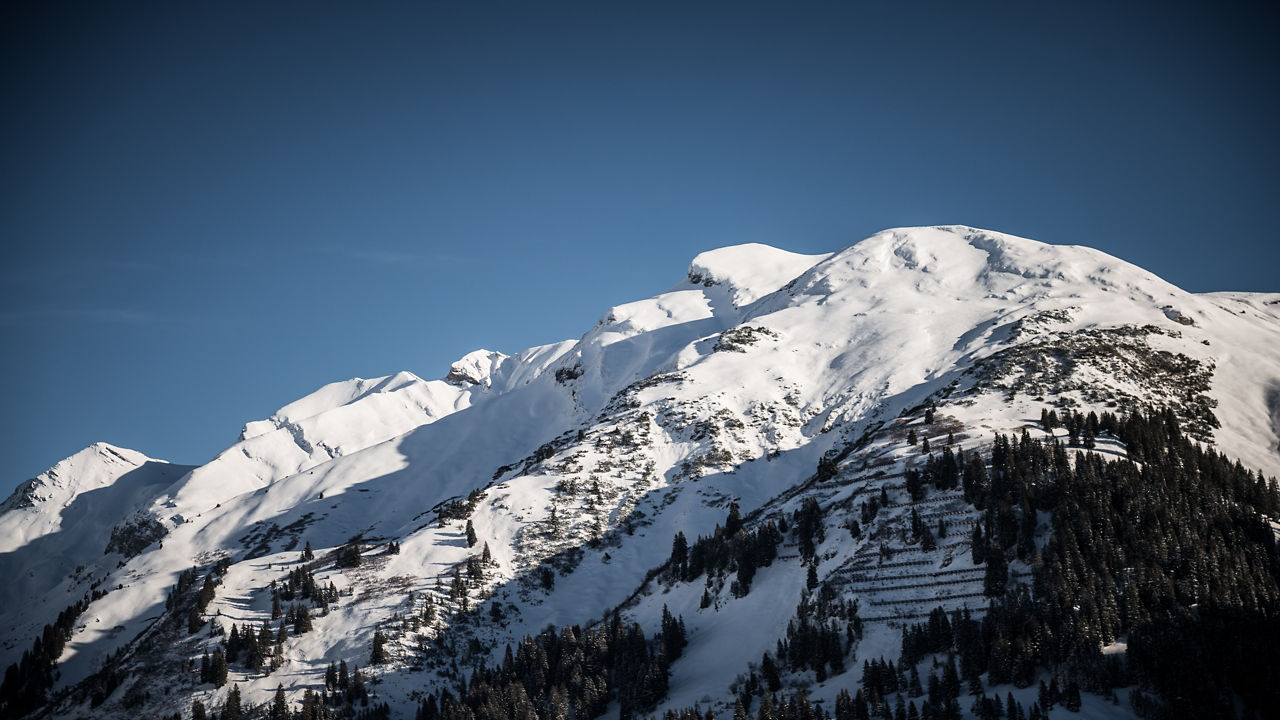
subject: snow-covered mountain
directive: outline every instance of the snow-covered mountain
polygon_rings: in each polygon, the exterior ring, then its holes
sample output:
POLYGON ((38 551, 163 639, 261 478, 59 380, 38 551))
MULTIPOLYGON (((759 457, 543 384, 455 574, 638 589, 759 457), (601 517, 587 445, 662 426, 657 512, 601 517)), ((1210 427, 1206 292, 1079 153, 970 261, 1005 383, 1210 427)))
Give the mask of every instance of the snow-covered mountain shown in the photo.
MULTIPOLYGON (((1043 409, 1120 414, 1148 407, 1170 408, 1191 436, 1271 478, 1280 474, 1280 294, 1188 293, 1134 266, 1087 247, 1055 246, 964 226, 887 230, 830 255, 800 255, 757 244, 723 248, 696 256, 682 281, 665 293, 610 309, 584 336, 511 355, 479 350, 455 362, 442 381, 424 381, 409 373, 331 384, 244 428, 239 441, 198 469, 174 466, 98 443, 19 488, 0 513, 0 572, 18 580, 2 590, 3 664, 14 663, 61 610, 87 595, 57 661, 59 674, 44 712, 56 717, 190 712, 193 697, 217 708, 235 684, 248 703, 267 703, 280 684, 292 703, 321 687, 331 662, 358 663, 394 716, 411 717, 425 694, 456 685, 479 662, 500 663, 505 648, 548 626, 590 625, 616 608, 650 633, 661 627, 664 609, 682 618, 690 641, 656 710, 699 706, 730 714, 744 680, 787 633, 812 565, 817 581, 859 604, 863 630, 847 672, 827 678, 799 672, 787 676, 831 713, 839 690, 857 686, 862 658, 898 656, 901 625, 939 605, 948 610, 982 605, 982 569, 969 557, 967 532, 982 514, 956 492, 937 491, 918 503, 903 496, 902 477, 922 461, 907 432, 962 450, 987 449, 996 437, 1036 426, 1043 409), (664 571, 676 536, 712 536, 734 505, 749 529, 796 515, 808 502, 823 508, 825 530, 813 557, 788 539, 744 594, 721 578, 691 583, 664 571), (301 568, 338 595, 316 606, 313 630, 283 640, 270 673, 231 663, 230 683, 215 689, 190 668, 225 641, 230 625, 272 625, 272 590, 301 568), (191 617, 166 600, 186 569, 220 580, 211 601, 191 617), (913 512, 966 530, 927 551, 898 532, 913 512), (883 491, 890 505, 855 535, 846 529, 860 502, 883 491), (386 639, 387 661, 368 667, 375 630, 386 639), (362 550, 359 565, 343 562, 342 548, 362 550), (119 672, 104 691, 102 667, 119 672)), ((1088 695, 1092 712, 1127 714, 1131 708, 1088 695)), ((1116 439, 1100 437, 1093 451, 1120 458, 1126 450, 1116 439)), ((1013 579, 1031 572, 1014 561, 1013 579)))

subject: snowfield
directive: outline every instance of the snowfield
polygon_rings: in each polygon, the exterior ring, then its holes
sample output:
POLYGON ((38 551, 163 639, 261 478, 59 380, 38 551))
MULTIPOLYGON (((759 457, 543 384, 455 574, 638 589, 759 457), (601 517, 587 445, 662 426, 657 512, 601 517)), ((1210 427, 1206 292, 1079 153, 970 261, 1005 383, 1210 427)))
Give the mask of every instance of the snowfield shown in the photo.
MULTIPOLYGON (((239 440, 203 467, 178 467, 99 443, 63 461, 14 493, 0 512, 0 571, 9 579, 0 595, 3 665, 16 661, 45 623, 93 588, 108 591, 81 615, 58 665, 56 717, 89 715, 88 699, 74 688, 117 652, 130 675, 94 716, 130 717, 121 700, 133 686, 151 688, 151 711, 188 713, 193 696, 216 708, 232 685, 216 690, 186 668, 225 638, 215 633, 271 619, 271 586, 299 567, 305 543, 315 548, 314 579, 340 594, 306 634, 286 639, 280 666, 268 674, 232 665, 231 677, 249 702, 265 703, 282 683, 292 703, 323 685, 325 667, 342 659, 371 675, 374 701, 389 703, 395 717, 412 717, 419 699, 548 625, 592 624, 616 608, 650 632, 659 627, 663 606, 685 620, 690 646, 675 664, 663 709, 697 706, 732 715, 735 682, 784 636, 807 579, 796 548, 783 546, 741 599, 722 586, 677 582, 652 573, 668 559, 675 534, 711 536, 735 501, 751 526, 792 515, 809 498, 831 512, 817 555, 819 578, 857 599, 865 631, 846 673, 818 682, 810 672, 785 678, 831 711, 838 689, 856 687, 863 659, 897 659, 901 624, 938 607, 981 609, 982 572, 969 558, 968 534, 979 513, 956 493, 935 493, 915 508, 953 529, 930 553, 897 541, 911 514, 901 475, 921 461, 906 432, 967 450, 1034 426, 1044 406, 1118 412, 1143 404, 1171 407, 1203 429, 1203 440, 1269 477, 1280 475, 1280 294, 1188 293, 1135 266, 1086 247, 1058 246, 964 226, 888 229, 831 255, 800 255, 757 244, 702 252, 671 290, 610 309, 581 338, 508 354, 479 350, 455 362, 442 380, 425 381, 409 373, 333 383, 244 428, 239 440), (165 628, 165 598, 183 570, 196 566, 202 574, 223 558, 230 565, 195 634, 165 628), (841 524, 883 489, 891 501, 859 539, 841 524), (355 537, 363 547, 359 567, 337 568, 332 554, 355 537), (390 637, 390 663, 367 667, 375 629, 390 637), (491 558, 479 578, 468 579, 467 562, 487 545, 491 558), (817 477, 819 461, 840 455, 834 477, 817 477), (456 573, 466 581, 465 600, 450 592, 456 573), (938 411, 927 427, 920 414, 928 402, 938 411), (435 618, 421 621, 429 597, 435 618), (478 543, 467 543, 468 519, 478 543)), ((1088 696, 1087 717, 1131 716, 1127 706, 1088 696)), ((1124 448, 1103 442, 1096 451, 1123 455, 1124 448)))

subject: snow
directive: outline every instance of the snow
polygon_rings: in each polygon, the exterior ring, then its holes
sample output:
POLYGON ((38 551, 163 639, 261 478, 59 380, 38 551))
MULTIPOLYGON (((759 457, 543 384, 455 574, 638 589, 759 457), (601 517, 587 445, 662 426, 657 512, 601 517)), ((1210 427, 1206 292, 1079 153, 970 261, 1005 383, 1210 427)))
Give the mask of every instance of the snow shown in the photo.
POLYGON ((93 573, 75 571, 101 559, 114 525, 148 503, 168 485, 192 468, 150 458, 138 452, 97 442, 58 463, 44 473, 20 486, 5 503, 0 518, 0 576, 7 579, 0 587, 0 627, 4 631, 0 654, 0 664, 6 665, 17 660, 43 625, 52 621, 63 608, 89 590, 93 573), (39 598, 48 598, 48 602, 31 602, 39 598))
MULTIPOLYGON (((918 457, 902 442, 907 426, 926 430, 910 409, 933 397, 966 450, 1034 423, 1042 407, 1059 399, 1093 409, 1075 390, 1040 398, 988 389, 947 398, 975 381, 966 370, 1011 347, 1039 338, 1124 325, 1158 329, 1134 341, 1141 352, 1175 352, 1215 366, 1208 395, 1217 401, 1217 447, 1272 476, 1280 474, 1280 296, 1242 293, 1190 294, 1112 256, 1083 247, 1057 246, 964 226, 890 229, 831 255, 800 255, 758 244, 721 248, 695 257, 686 280, 667 292, 613 308, 580 338, 509 355, 480 349, 454 362, 443 380, 426 381, 410 373, 333 383, 246 427, 240 440, 199 469, 175 468, 123 482, 153 462, 129 451, 89 448, 40 476, 41 508, 75 507, 76 498, 120 487, 120 499, 97 513, 100 521, 57 532, 68 516, 52 509, 34 515, 6 502, 0 524, 13 574, 29 573, 21 598, 58 610, 95 580, 117 589, 89 607, 60 664, 63 684, 73 683, 150 624, 180 570, 227 555, 233 565, 210 610, 220 623, 261 621, 268 608, 266 586, 296 565, 303 541, 310 541, 319 556, 360 534, 373 545, 369 562, 357 569, 320 568, 316 578, 352 590, 310 634, 288 641, 285 667, 266 677, 235 676, 250 701, 264 700, 280 681, 297 697, 332 660, 365 663, 373 628, 414 612, 407 593, 422 598, 487 541, 495 561, 472 604, 491 597, 518 608, 504 623, 467 627, 494 653, 549 624, 587 624, 617 606, 652 633, 664 604, 685 618, 691 645, 676 666, 666 707, 727 702, 729 685, 780 638, 799 598, 805 570, 792 558, 761 570, 744 599, 721 590, 713 608, 699 609, 702 583, 642 586, 646 572, 665 561, 677 530, 692 540, 723 522, 730 500, 770 515, 793 512, 808 495, 855 515, 860 492, 875 492, 918 457), (167 523, 169 535, 133 559, 99 556, 111 526, 143 506, 167 523), (841 483, 792 490, 812 477, 821 456, 863 438, 870 438, 842 468, 841 483), (461 520, 438 521, 439 507, 486 488, 470 516, 481 542, 468 549, 461 520), (42 565, 31 552, 44 534, 84 546, 86 555, 42 565), (529 577, 551 558, 562 567, 550 592, 529 577), (400 555, 381 555, 390 539, 402 543, 400 555), (73 561, 86 564, 79 580, 67 577, 73 561), (562 528, 549 533, 553 506, 562 528)), ((892 615, 982 602, 965 597, 966 582, 981 584, 964 548, 954 547, 916 567, 878 565, 875 545, 832 525, 820 550, 824 580, 869 573, 875 580, 849 584, 870 621, 857 658, 897 657, 898 630, 892 615)), ((407 661, 379 673, 378 694, 402 712, 432 675, 406 671, 407 661)), ((1139 397, 1171 399, 1097 368, 1081 367, 1081 378, 1139 397)), ((17 610, 4 617, 7 653, 30 643, 32 615, 17 610)), ((843 676, 810 688, 814 699, 829 701, 860 672, 860 660, 843 676)), ((960 527, 968 518, 962 502, 940 495, 929 500, 960 527)), ((173 652, 195 658, 210 639, 196 635, 173 652)), ((394 652, 413 655, 414 639, 395 633, 394 652)), ((884 524, 904 523, 907 509, 882 510, 884 524)), ((1098 451, 1120 453, 1103 440, 1098 451)))
POLYGON ((786 251, 763 244, 751 243, 716 249, 699 254, 691 263, 687 273, 688 283, 709 287, 719 286, 727 291, 735 307, 740 307, 775 291, 830 255, 805 255, 786 251))

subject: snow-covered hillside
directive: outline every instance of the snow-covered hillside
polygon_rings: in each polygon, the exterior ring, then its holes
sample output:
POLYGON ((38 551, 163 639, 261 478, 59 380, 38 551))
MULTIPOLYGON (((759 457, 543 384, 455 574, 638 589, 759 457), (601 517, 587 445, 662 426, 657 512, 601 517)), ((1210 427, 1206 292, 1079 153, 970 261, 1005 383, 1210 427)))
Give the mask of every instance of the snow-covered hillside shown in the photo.
POLYGON ((0 576, 6 579, 0 586, 0 627, 4 629, 0 653, 6 666, 19 658, 33 636, 67 604, 62 598, 93 585, 84 568, 100 561, 112 538, 113 527, 153 500, 166 487, 192 468, 149 458, 135 451, 96 442, 20 486, 0 507, 0 576))
MULTIPOLYGON (((324 670, 337 661, 363 666, 376 701, 409 718, 426 693, 454 686, 478 662, 500 662, 505 647, 546 627, 596 623, 615 608, 650 632, 660 626, 664 607, 684 619, 690 641, 658 709, 699 706, 732 713, 736 686, 788 630, 810 565, 787 542, 741 598, 725 582, 687 583, 654 571, 669 559, 675 534, 711 536, 735 503, 749 528, 794 515, 810 502, 843 514, 883 491, 890 505, 874 522, 882 538, 854 537, 833 518, 817 551, 818 580, 860 604, 865 627, 856 657, 896 657, 901 624, 941 604, 949 610, 980 605, 982 572, 968 556, 968 533, 980 514, 955 491, 934 493, 923 506, 905 497, 902 477, 919 459, 906 433, 972 451, 1036 423, 1043 408, 1119 413, 1150 406, 1172 409, 1193 436, 1271 477, 1280 474, 1280 294, 1189 294, 1132 265, 1089 248, 1055 246, 964 226, 887 230, 831 255, 805 256, 755 244, 703 252, 669 291, 610 309, 583 337, 511 355, 479 350, 455 362, 442 381, 424 381, 410 374, 334 383, 243 429, 240 440, 202 468, 179 468, 98 444, 60 463, 6 500, 0 519, 0 569, 22 580, 4 590, 5 663, 13 662, 57 612, 93 589, 109 590, 83 610, 59 659, 52 715, 126 715, 142 704, 157 713, 189 712, 193 696, 216 708, 235 683, 248 702, 266 703, 281 683, 292 702, 324 686, 324 670), (231 684, 216 688, 188 668, 224 642, 232 625, 273 626, 272 595, 299 569, 338 594, 315 605, 313 629, 283 640, 270 672, 231 664, 231 684), (211 601, 192 617, 166 612, 166 598, 184 570, 212 573, 221 580, 211 601), (900 540, 913 511, 962 529, 928 553, 900 540), (123 676, 99 706, 83 681, 108 663, 123 676), (388 639, 386 661, 367 668, 375 630, 388 639), (344 560, 343 548, 361 550, 358 566, 344 560)), ((840 689, 856 685, 860 661, 834 678, 793 677, 830 711, 840 689)), ((1085 703, 1098 712, 1128 713, 1092 696, 1085 703)), ((1104 439, 1094 451, 1122 457, 1124 447, 1104 439)))

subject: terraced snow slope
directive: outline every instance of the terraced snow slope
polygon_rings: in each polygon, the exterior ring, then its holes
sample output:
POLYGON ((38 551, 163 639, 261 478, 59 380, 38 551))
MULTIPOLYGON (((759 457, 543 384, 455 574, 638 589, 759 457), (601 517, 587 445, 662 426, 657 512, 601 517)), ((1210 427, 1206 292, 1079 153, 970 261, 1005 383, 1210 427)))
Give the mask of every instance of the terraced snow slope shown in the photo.
MULTIPOLYGON (((908 428, 922 430, 918 408, 931 401, 961 447, 974 448, 1034 422, 1045 405, 1116 411, 1147 404, 1173 407, 1202 439, 1272 476, 1280 474, 1280 402, 1280 294, 1189 294, 1138 268, 1089 248, 1054 246, 963 226, 887 230, 831 255, 803 256, 756 244, 699 254, 683 281, 665 293, 613 308, 581 338, 508 356, 480 350, 455 363, 443 381, 423 381, 409 374, 333 384, 244 429, 241 440, 204 467, 146 486, 140 513, 122 509, 108 527, 163 527, 164 535, 131 556, 117 553, 42 565, 21 542, 4 559, 41 580, 27 595, 36 605, 58 608, 90 587, 117 588, 88 607, 60 662, 60 715, 87 711, 86 697, 73 686, 120 649, 130 678, 96 713, 128 715, 119 702, 131 689, 178 688, 171 696, 152 691, 155 712, 187 710, 192 694, 216 706, 224 694, 182 669, 220 639, 164 616, 164 599, 181 571, 195 564, 205 573, 221 558, 231 564, 205 616, 218 627, 270 618, 270 584, 297 567, 304 542, 316 548, 315 579, 341 593, 312 631, 284 643, 282 667, 267 675, 231 669, 247 699, 264 702, 281 682, 294 700, 319 684, 330 661, 366 664, 375 628, 388 633, 393 661, 373 671, 376 697, 411 717, 418 692, 456 682, 452 676, 548 624, 591 623, 613 607, 653 629, 664 605, 684 617, 690 632, 689 654, 676 665, 666 706, 730 706, 733 680, 782 637, 806 573, 792 551, 761 572, 750 595, 735 599, 728 588, 644 580, 669 554, 674 533, 709 535, 736 501, 750 524, 791 513, 810 497, 839 516, 882 488, 901 505, 901 472, 915 460, 902 441, 908 428), (449 587, 486 543, 492 559, 459 595, 449 587), (358 535, 365 561, 357 568, 336 568, 332 551, 358 535), (839 456, 837 474, 817 479, 818 460, 839 456), (463 528, 469 518, 480 540, 469 548, 463 528), (429 596, 437 612, 428 624, 419 619, 429 596), (715 595, 710 608, 700 607, 704 590, 715 595)), ((928 520, 946 518, 958 532, 929 554, 892 543, 906 510, 891 506, 877 521, 888 550, 832 525, 820 550, 822 576, 859 600, 868 627, 858 657, 896 656, 897 623, 939 605, 958 608, 981 591, 981 578, 967 558, 964 530, 974 511, 955 497, 943 493, 928 500, 928 520)), ((815 699, 828 699, 857 678, 849 675, 811 686, 815 699)), ((11 651, 29 643, 29 627, 6 616, 11 651)), ((85 488, 107 481, 72 463, 85 488)), ((24 525, 11 498, 0 523, 24 525)))

